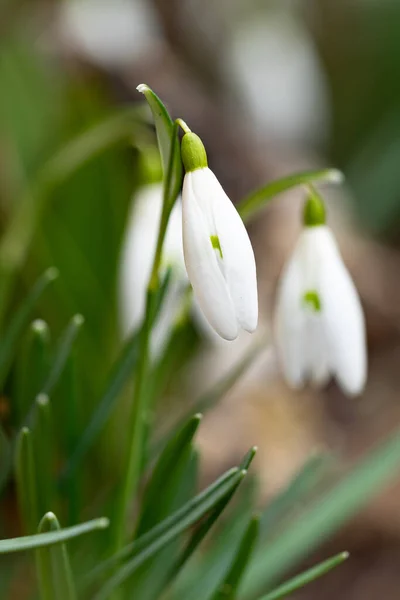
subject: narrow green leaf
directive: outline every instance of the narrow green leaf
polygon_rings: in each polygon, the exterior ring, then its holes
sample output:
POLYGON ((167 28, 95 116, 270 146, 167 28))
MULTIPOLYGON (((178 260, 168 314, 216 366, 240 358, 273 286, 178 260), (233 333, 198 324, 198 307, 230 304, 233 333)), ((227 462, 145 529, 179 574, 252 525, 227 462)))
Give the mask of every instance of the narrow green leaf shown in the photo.
MULTIPOLYGON (((123 346, 121 351, 114 364, 106 384, 104 393, 101 398, 95 411, 85 430, 78 440, 76 447, 65 468, 61 476, 61 485, 65 484, 67 480, 73 477, 83 458, 93 446, 104 427, 116 404, 128 380, 134 373, 138 357, 139 333, 141 331, 135 330, 127 340, 123 346)), ((172 271, 168 269, 160 285, 157 296, 152 316, 152 323, 156 322, 169 285, 172 271)))
POLYGON ((350 557, 348 552, 343 552, 323 562, 286 582, 271 592, 263 596, 258 600, 280 600, 287 597, 288 595, 305 586, 311 582, 324 575, 341 564, 350 557))
POLYGON ((162 166, 164 174, 166 173, 170 158, 171 137, 172 135, 173 123, 166 108, 158 96, 145 84, 140 84, 137 88, 139 92, 143 93, 151 109, 155 125, 158 144, 161 158, 162 166))
MULTIPOLYGON (((192 534, 186 546, 176 562, 173 569, 171 570, 170 579, 173 579, 192 555, 218 519, 229 503, 236 492, 242 480, 239 480, 235 486, 216 504, 210 513, 192 534)), ((253 446, 245 455, 239 468, 241 472, 247 472, 255 456, 258 447, 253 446)))
POLYGON ((6 539, 0 540, 0 554, 5 554, 35 549, 61 543, 93 531, 105 529, 109 526, 109 519, 103 518, 96 519, 71 527, 62 529, 58 531, 27 536, 16 538, 6 539))
MULTIPOLYGON (((44 547, 37 550, 37 568, 40 587, 41 600, 76 600, 76 596, 75 587, 67 549, 65 543, 61 543, 56 545, 48 547, 44 547)), ((44 533, 62 530, 56 517, 52 512, 47 512, 39 524, 38 533, 44 533)))
POLYGON ((174 435, 166 445, 155 466, 151 477, 146 488, 142 502, 143 509, 138 524, 137 532, 136 536, 139 537, 160 521, 167 516, 171 502, 175 496, 180 483, 181 476, 192 450, 192 441, 202 419, 202 415, 196 414, 174 435), (163 499, 160 503, 160 490, 163 490, 163 499))
MULTIPOLYGON (((226 495, 231 493, 232 488, 236 488, 238 484, 246 475, 246 471, 241 471, 237 470, 228 483, 221 485, 216 493, 209 497, 207 502, 203 502, 196 510, 188 510, 184 507, 169 517, 142 537, 141 550, 136 552, 133 557, 126 561, 123 565, 106 583, 95 597, 95 600, 104 600, 109 597, 109 594, 118 587, 131 576, 140 565, 153 556, 166 545, 195 523, 226 495), (146 536, 155 538, 145 546, 143 541, 146 536), (155 535, 155 529, 164 529, 164 533, 155 535), (187 513, 176 522, 178 513, 187 513), (165 527, 167 522, 169 522, 169 527, 165 527), (172 526, 171 525, 175 520, 176 524, 172 526)), ((137 539, 137 547, 141 540, 137 539)))
POLYGON ((2 336, 2 340, 0 346, 0 387, 2 387, 15 354, 16 348, 21 335, 27 325, 32 312, 42 294, 50 283, 54 281, 58 276, 58 271, 54 268, 49 268, 38 280, 19 307, 14 313, 8 326, 2 336))
POLYGON ((242 576, 246 569, 258 538, 259 530, 259 517, 258 515, 251 518, 239 545, 238 549, 231 566, 223 582, 219 587, 211 600, 233 600, 236 596, 237 592, 242 576))
POLYGON ((76 338, 84 322, 83 316, 77 313, 71 320, 61 338, 56 349, 54 359, 50 371, 41 391, 44 394, 50 394, 56 385, 64 369, 76 338))
MULTIPOLYGON (((159 598, 163 595, 170 580, 170 573, 176 561, 176 556, 180 553, 185 531, 169 543, 159 552, 139 567, 127 583, 125 594, 137 595, 137 597, 149 600, 155 600, 159 598), (157 577, 154 577, 154 573, 157 573, 157 577)), ((180 470, 180 478, 174 490, 174 495, 171 494, 165 507, 165 514, 171 514, 180 508, 194 497, 198 488, 198 473, 199 455, 195 448, 190 447, 190 451, 185 453, 187 457, 180 470)), ((162 505, 165 505, 165 498, 163 497, 162 505)))
POLYGON ((177 574, 177 580, 172 593, 172 598, 185 598, 185 600, 209 600, 228 571, 234 559, 235 554, 253 513, 253 507, 258 497, 256 479, 246 479, 246 485, 241 485, 235 497, 235 503, 229 506, 229 513, 216 523, 216 530, 213 536, 209 541, 206 552, 197 552, 177 574))
POLYGON ((54 490, 53 478, 54 436, 50 402, 48 396, 44 394, 41 394, 36 397, 32 431, 35 460, 35 468, 38 496, 39 515, 47 512, 49 508, 54 506, 54 490))
POLYGON ((102 574, 104 570, 112 567, 129 557, 137 556, 141 553, 152 547, 161 539, 172 539, 191 525, 212 509, 223 498, 243 479, 245 472, 241 471, 236 467, 227 471, 218 479, 182 507, 142 536, 96 567, 93 571, 90 578, 91 579, 98 574, 102 574))
POLYGON ((15 376, 15 388, 14 399, 19 419, 21 421, 25 420, 28 413, 36 396, 41 390, 48 372, 50 361, 50 332, 47 323, 40 319, 38 319, 32 322, 26 335, 21 349, 18 353, 16 361, 15 376))
POLYGON ((296 173, 272 182, 261 188, 255 191, 241 201, 237 207, 239 213, 244 221, 248 221, 255 214, 276 196, 281 193, 299 185, 316 182, 325 182, 340 183, 343 179, 343 175, 338 169, 326 169, 296 173))
POLYGON ((16 441, 15 462, 15 473, 17 489, 18 503, 21 515, 26 531, 31 532, 36 530, 38 519, 38 507, 36 481, 35 468, 33 456, 33 448, 31 431, 27 427, 23 427, 19 433, 16 441))
POLYGON ((168 170, 164 179, 164 202, 170 211, 171 210, 176 200, 181 189, 182 181, 182 164, 180 150, 180 144, 178 138, 178 131, 179 127, 177 123, 174 123, 171 132, 170 155, 168 170))
POLYGON ((156 129, 157 138, 161 159, 164 176, 164 200, 171 209, 180 190, 182 179, 182 165, 180 151, 180 146, 178 142, 178 125, 172 121, 164 105, 158 96, 145 84, 141 84, 137 88, 145 97, 151 109, 156 129))
POLYGON ((390 482, 393 476, 400 471, 400 432, 398 431, 385 442, 373 450, 335 486, 320 499, 307 508, 297 519, 289 523, 276 539, 260 551, 249 567, 245 582, 246 595, 252 596, 262 588, 276 581, 300 559, 324 541, 328 536, 356 513, 379 491, 390 482))

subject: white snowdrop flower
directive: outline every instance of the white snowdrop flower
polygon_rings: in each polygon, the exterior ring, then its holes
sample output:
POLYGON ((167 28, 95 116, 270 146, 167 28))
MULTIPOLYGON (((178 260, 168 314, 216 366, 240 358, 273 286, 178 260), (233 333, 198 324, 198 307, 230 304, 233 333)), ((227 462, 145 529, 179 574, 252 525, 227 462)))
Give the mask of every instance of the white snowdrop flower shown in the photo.
POLYGON ((253 250, 245 227, 238 213, 213 173, 208 167, 205 149, 199 137, 190 131, 183 136, 181 151, 186 173, 184 179, 182 196, 183 218, 183 243, 184 255, 187 272, 199 305, 209 323, 222 338, 232 340, 236 338, 240 328, 252 332, 256 329, 258 316, 256 268, 253 250))
MULTIPOLYGON (((146 297, 146 291, 153 263, 163 202, 163 188, 161 182, 146 185, 139 189, 134 201, 127 223, 125 238, 122 251, 120 269, 120 299, 122 328, 126 334, 131 332, 140 325, 144 316, 146 297)), ((161 269, 161 277, 168 267, 172 267, 171 278, 161 310, 151 335, 151 351, 153 356, 157 356, 164 347, 181 306, 183 292, 187 287, 188 281, 184 263, 182 243, 182 208, 181 201, 179 197, 170 216, 164 244, 161 269)))
POLYGON ((316 386, 323 386, 332 375, 347 395, 356 395, 362 392, 366 381, 367 369, 366 337, 364 315, 356 288, 343 262, 333 234, 325 223, 325 212, 322 200, 314 192, 306 202, 304 213, 304 227, 293 253, 285 268, 278 288, 275 315, 275 330, 278 352, 286 381, 294 388, 299 388, 308 380, 316 386))

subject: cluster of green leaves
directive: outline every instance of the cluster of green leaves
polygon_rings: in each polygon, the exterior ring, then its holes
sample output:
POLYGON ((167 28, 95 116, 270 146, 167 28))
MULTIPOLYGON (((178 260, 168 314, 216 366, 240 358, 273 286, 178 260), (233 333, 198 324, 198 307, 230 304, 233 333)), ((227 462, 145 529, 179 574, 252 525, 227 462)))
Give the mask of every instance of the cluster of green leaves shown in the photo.
MULTIPOLYGON (((192 401, 190 414, 175 410, 176 418, 157 436, 156 417, 174 362, 179 365, 195 337, 189 321, 180 322, 170 336, 173 341, 155 366, 146 362, 146 340, 157 317, 169 284, 169 274, 161 281, 156 268, 149 283, 148 308, 143 326, 122 344, 117 333, 115 293, 119 252, 130 196, 138 183, 137 152, 152 143, 152 134, 141 108, 131 107, 111 116, 86 87, 67 85, 52 72, 51 85, 40 61, 17 40, 2 48, 0 134, 13 150, 14 163, 1 194, 6 208, 0 250, 0 382, 3 395, 0 428, 0 489, 2 496, 0 555, 0 575, 1 597, 15 597, 12 586, 23 568, 29 587, 44 600, 127 598, 185 600, 255 599, 281 599, 341 563, 348 556, 343 553, 282 584, 287 573, 353 514, 392 477, 400 465, 400 432, 376 449, 337 484, 329 484, 330 463, 319 455, 311 458, 290 484, 258 511, 256 480, 247 474, 256 451, 252 447, 242 461, 199 492, 199 458, 194 439, 203 413, 216 404, 241 376, 262 349, 259 344, 206 394, 192 401), (54 111, 54 106, 63 107, 64 122, 54 111)), ((164 173, 164 227, 179 189, 182 177, 177 129, 163 104, 148 87, 145 94, 153 114, 164 173)), ((278 194, 299 184, 338 178, 335 169, 296 174, 268 184, 242 201, 238 209, 246 221, 278 194)))

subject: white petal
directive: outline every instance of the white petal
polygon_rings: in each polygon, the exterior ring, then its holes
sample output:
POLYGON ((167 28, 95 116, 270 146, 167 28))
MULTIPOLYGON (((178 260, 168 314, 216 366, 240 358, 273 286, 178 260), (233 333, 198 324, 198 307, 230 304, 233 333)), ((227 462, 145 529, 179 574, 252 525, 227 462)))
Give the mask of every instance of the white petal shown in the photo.
POLYGON ((302 260, 303 252, 302 244, 298 243, 291 258, 285 267, 278 286, 274 319, 274 327, 278 354, 285 378, 291 387, 298 388, 303 385, 306 375, 306 356, 304 350, 306 342, 306 315, 302 309, 299 301, 303 288, 303 264, 302 260))
POLYGON ((301 387, 308 378, 313 385, 320 387, 328 380, 330 372, 329 356, 323 318, 321 314, 310 311, 303 302, 304 294, 309 291, 318 291, 318 285, 321 263, 318 251, 319 239, 316 233, 317 228, 306 228, 301 234, 290 259, 285 268, 278 288, 275 315, 275 331, 278 351, 285 377, 290 385, 295 388, 301 387))
POLYGON ((214 191, 214 212, 216 228, 223 254, 225 268, 224 273, 233 302, 235 306, 237 319, 242 328, 250 332, 256 331, 258 319, 258 300, 257 289, 256 266, 253 249, 246 229, 240 216, 213 173, 209 170, 208 175, 210 186, 214 191))
POLYGON ((329 349, 331 367, 344 391, 350 395, 360 394, 365 384, 367 372, 367 362, 365 324, 364 315, 356 288, 342 260, 334 238, 329 229, 325 228, 320 235, 320 253, 324 266, 320 274, 320 289, 324 322, 329 349))
POLYGON ((210 242, 210 237, 214 232, 209 202, 209 198, 204 193, 204 204, 200 205, 203 200, 203 188, 201 182, 204 169, 185 174, 182 196, 183 214, 183 246, 186 267, 190 281, 201 308, 209 322, 220 335, 226 339, 231 340, 236 338, 238 333, 238 325, 234 306, 226 282, 218 264, 217 256, 210 242), (199 195, 197 198, 193 188, 194 179, 199 190, 199 195))

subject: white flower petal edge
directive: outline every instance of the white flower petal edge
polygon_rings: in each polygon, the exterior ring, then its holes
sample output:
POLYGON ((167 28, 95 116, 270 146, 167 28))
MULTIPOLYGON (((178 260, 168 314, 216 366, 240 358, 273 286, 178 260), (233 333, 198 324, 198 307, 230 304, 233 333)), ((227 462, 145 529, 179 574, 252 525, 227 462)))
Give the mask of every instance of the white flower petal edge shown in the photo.
POLYGON ((325 225, 304 228, 292 256, 285 268, 278 288, 275 315, 275 332, 278 352, 285 377, 292 387, 299 388, 309 379, 314 385, 323 385, 331 375, 335 376, 345 392, 350 395, 360 394, 365 384, 367 371, 367 363, 364 316, 356 289, 342 260, 337 245, 331 232, 325 225), (313 311, 303 299, 307 292, 316 292, 321 303, 320 311, 313 311))
POLYGON ((240 327, 251 332, 257 327, 258 310, 256 268, 253 250, 245 227, 238 213, 211 170, 206 167, 189 172, 185 175, 182 198, 183 202, 183 241, 185 262, 189 277, 201 308, 209 322, 222 337, 228 340, 236 339, 240 327), (211 236, 215 236, 220 246, 219 250, 212 247, 211 236))

